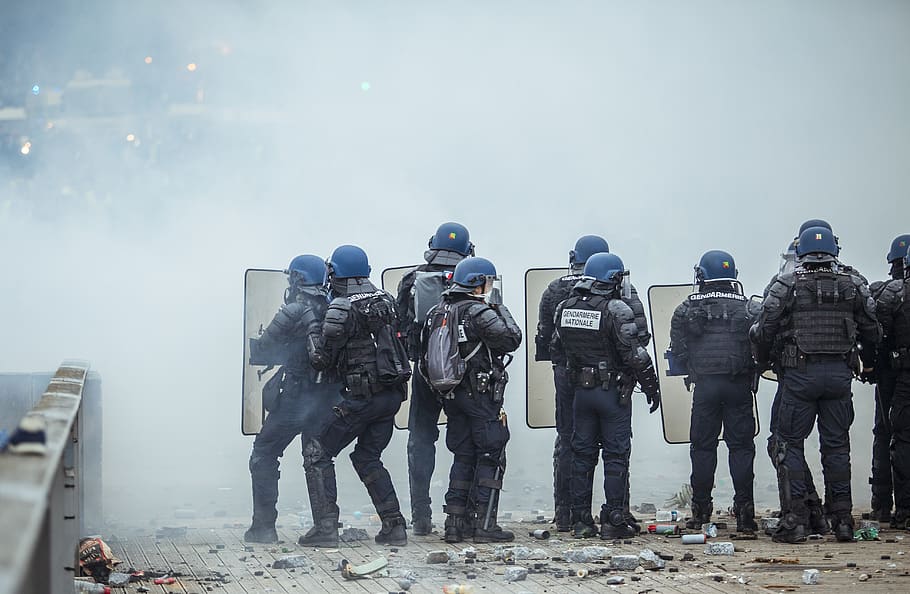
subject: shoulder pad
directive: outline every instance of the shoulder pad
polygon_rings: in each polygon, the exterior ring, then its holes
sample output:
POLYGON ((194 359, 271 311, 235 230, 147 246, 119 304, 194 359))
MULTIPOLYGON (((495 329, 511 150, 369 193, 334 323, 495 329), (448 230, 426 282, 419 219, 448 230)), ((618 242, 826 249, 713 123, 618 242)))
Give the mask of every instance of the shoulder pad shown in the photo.
POLYGON ((630 306, 620 299, 611 299, 608 303, 608 311, 616 318, 619 323, 625 323, 634 321, 634 313, 630 306))
POLYGON ((904 287, 904 280, 892 280, 881 285, 878 298, 884 301, 892 301, 901 298, 904 287))
POLYGON ((330 302, 326 316, 328 317, 330 314, 337 315, 340 313, 348 314, 352 308, 352 304, 350 299, 346 297, 339 297, 334 299, 330 302))
POLYGON ((303 316, 304 314, 311 306, 303 302, 297 301, 284 305, 281 309, 288 317, 296 320, 303 316))

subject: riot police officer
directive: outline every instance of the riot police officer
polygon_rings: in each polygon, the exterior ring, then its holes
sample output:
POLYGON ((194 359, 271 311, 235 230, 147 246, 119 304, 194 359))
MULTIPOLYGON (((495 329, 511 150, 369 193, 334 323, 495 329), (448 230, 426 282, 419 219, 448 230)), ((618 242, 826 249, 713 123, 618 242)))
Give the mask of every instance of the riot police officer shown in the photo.
POLYGON ((699 528, 710 520, 713 511, 712 492, 717 461, 718 438, 722 428, 729 455, 729 468, 734 487, 734 514, 737 520, 737 532, 755 532, 753 489, 754 436, 753 385, 755 370, 749 338, 749 330, 753 321, 742 286, 737 280, 738 274, 733 257, 725 251, 714 250, 704 253, 695 269, 697 290, 675 309, 671 322, 671 352, 675 364, 688 371, 687 385, 695 383, 690 428, 690 444, 692 503, 692 517, 687 524, 687 528, 699 528))
POLYGON ((641 386, 654 413, 660 405, 660 392, 653 364, 641 341, 632 310, 620 297, 624 291, 629 296, 628 274, 620 258, 613 254, 601 253, 590 256, 584 268, 585 279, 576 284, 569 298, 560 303, 555 312, 556 328, 551 348, 557 353, 564 353, 569 381, 575 390, 574 408, 573 461, 571 480, 572 507, 571 516, 575 537, 589 537, 598 534, 591 513, 594 468, 599 448, 603 447, 605 504, 601 507, 601 538, 609 539, 631 536, 638 532, 628 522, 625 511, 626 488, 631 448, 631 395, 637 382, 641 386))
POLYGON ((899 294, 903 298, 902 288, 905 275, 904 260, 910 241, 910 233, 895 237, 885 258, 890 265, 889 281, 876 281, 870 285, 870 289, 877 302, 884 296, 885 302, 877 306, 877 315, 882 324, 885 337, 880 347, 875 376, 876 383, 875 392, 875 412, 873 429, 872 462, 872 475, 869 480, 872 493, 871 508, 871 517, 881 522, 891 522, 891 512, 894 501, 892 475, 892 454, 891 450, 892 434, 890 418, 895 387, 900 368, 891 365, 894 338, 885 325, 885 318, 878 313, 883 306, 890 313, 894 308, 893 300, 899 294))
MULTIPOLYGON (((574 249, 569 252, 569 267, 568 274, 552 281, 544 292, 540 300, 537 333, 535 337, 535 361, 552 361, 554 378, 556 409, 556 423, 557 435, 553 451, 555 522, 558 531, 567 532, 573 528, 570 520, 571 498, 569 486, 572 464, 571 440, 573 429, 573 415, 574 389, 569 385, 565 363, 559 354, 551 352, 550 347, 555 329, 554 316, 557 305, 568 297, 574 285, 582 279, 584 266, 590 256, 597 253, 609 252, 609 246, 604 238, 594 235, 584 235, 576 241, 574 249)), ((627 304, 633 309, 640 339, 645 347, 651 339, 641 300, 633 285, 627 304)), ((628 484, 625 511, 629 522, 634 525, 637 521, 628 509, 628 484)))
POLYGON ((784 369, 777 423, 779 470, 778 478, 783 501, 781 522, 772 539, 778 542, 796 543, 806 541, 809 513, 806 503, 807 488, 805 472, 804 442, 817 418, 826 491, 826 510, 832 521, 836 539, 849 542, 853 537, 852 500, 850 478, 849 429, 854 417, 851 390, 857 343, 864 348, 860 352, 866 374, 874 367, 874 348, 881 339, 881 329, 875 317, 875 307, 867 284, 856 274, 846 272, 836 259, 839 249, 833 233, 825 227, 809 227, 801 233, 796 247, 798 264, 793 273, 780 275, 773 283, 763 301, 761 314, 751 333, 760 365, 767 364, 776 336, 781 339, 780 366, 784 369))
MULTIPOLYGON (((424 256, 426 263, 418 266, 403 277, 396 292, 400 334, 406 342, 411 360, 416 362, 420 330, 429 309, 437 304, 443 291, 449 287, 452 273, 459 262, 475 252, 468 231, 462 224, 449 222, 441 224, 430 240, 424 256)), ((435 465, 436 450, 435 445, 439 435, 438 423, 443 404, 418 372, 412 375, 408 424, 409 434, 407 448, 408 469, 413 535, 427 535, 432 531, 430 484, 435 465)))
POLYGON ((308 345, 317 339, 328 302, 324 285, 326 272, 324 260, 314 255, 300 255, 292 260, 287 270, 289 286, 285 293, 285 302, 259 338, 253 341, 257 351, 256 358, 261 357, 271 365, 277 361, 284 362, 263 391, 277 393, 276 401, 267 403, 270 412, 254 442, 249 462, 252 483, 253 505, 252 524, 243 536, 246 542, 272 543, 278 540, 275 528, 279 475, 279 459, 296 435, 301 435, 301 447, 325 418, 337 400, 338 385, 319 375, 310 365, 308 345))
POLYGON ((910 302, 910 256, 907 251, 910 244, 910 234, 895 238, 888 255, 892 280, 877 288, 876 313, 884 334, 875 370, 878 378, 873 448, 872 506, 875 517, 881 521, 890 521, 891 528, 910 529, 910 302), (891 517, 892 485, 895 511, 891 517), (895 257, 901 250, 905 254, 899 259, 895 257), (890 453, 887 442, 882 443, 887 438, 890 442, 890 453), (890 471, 891 476, 886 476, 885 471, 890 471))
POLYGON ((376 288, 369 280, 370 269, 366 253, 356 245, 342 245, 334 251, 328 263, 328 276, 332 299, 325 315, 321 335, 311 354, 313 368, 337 373, 344 385, 343 400, 333 408, 334 416, 306 445, 303 454, 310 499, 317 520, 313 528, 298 540, 300 545, 335 546, 338 541, 337 524, 339 511, 333 458, 356 438, 357 442, 350 456, 354 468, 365 487, 382 522, 382 528, 375 538, 378 544, 403 545, 407 543, 405 524, 391 477, 379 458, 391 439, 394 418, 405 394, 404 385, 410 377, 410 368, 404 348, 397 336, 397 317, 394 299, 390 294, 376 288))
POLYGON ((457 544, 472 534, 475 543, 503 542, 513 540, 513 533, 502 529, 496 522, 498 502, 496 494, 502 487, 502 479, 505 469, 505 448, 510 436, 506 418, 502 408, 504 392, 508 377, 505 368, 511 353, 520 346, 522 334, 507 308, 495 296, 498 290, 492 285, 497 276, 495 266, 486 258, 470 257, 460 261, 453 272, 452 285, 444 294, 440 313, 428 319, 421 336, 421 350, 422 372, 427 372, 427 349, 435 324, 445 312, 452 312, 451 328, 458 328, 454 338, 459 356, 465 363, 460 381, 443 396, 443 404, 447 417, 446 444, 453 455, 445 501, 445 541, 457 544))

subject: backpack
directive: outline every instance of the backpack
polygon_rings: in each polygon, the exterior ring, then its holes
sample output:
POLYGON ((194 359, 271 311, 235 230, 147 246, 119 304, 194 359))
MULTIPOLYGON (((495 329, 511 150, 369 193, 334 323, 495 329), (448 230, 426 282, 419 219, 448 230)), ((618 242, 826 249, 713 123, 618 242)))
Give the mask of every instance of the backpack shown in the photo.
POLYGON ((461 384, 467 369, 467 363, 483 346, 482 341, 465 357, 460 356, 459 341, 462 330, 458 325, 459 319, 458 313, 462 305, 469 305, 469 303, 454 304, 440 303, 428 313, 427 329, 428 333, 427 346, 424 362, 427 383, 440 394, 447 394, 461 384))
POLYGON ((414 307, 414 323, 420 327, 425 323, 429 311, 440 302, 442 293, 451 286, 452 271, 416 271, 412 291, 414 307))

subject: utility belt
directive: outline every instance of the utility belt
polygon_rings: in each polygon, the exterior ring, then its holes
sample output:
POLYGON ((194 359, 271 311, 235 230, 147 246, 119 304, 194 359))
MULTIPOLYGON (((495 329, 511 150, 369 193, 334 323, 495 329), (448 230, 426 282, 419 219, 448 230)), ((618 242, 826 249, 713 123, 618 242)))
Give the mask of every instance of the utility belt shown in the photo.
MULTIPOLYGON (((494 369, 487 371, 469 371, 466 375, 469 382, 471 396, 480 395, 489 396, 494 403, 501 403, 504 398, 505 389, 509 379, 508 372, 504 369, 494 369)), ((455 390, 451 390, 445 397, 450 399, 454 398, 455 390)))
POLYGON ((910 347, 901 347, 886 351, 889 367, 894 370, 901 370, 910 369, 910 347))
POLYGON ((791 343, 784 346, 780 354, 780 366, 783 368, 790 368, 805 371, 807 363, 816 362, 834 361, 839 360, 843 361, 852 369, 856 369, 859 363, 859 355, 856 349, 852 349, 847 353, 842 354, 836 353, 828 353, 808 354, 801 351, 797 345, 791 343))
POLYGON ((619 373, 612 369, 606 361, 600 361, 596 367, 591 366, 577 367, 570 367, 569 372, 569 379, 570 385, 586 388, 592 388, 600 386, 605 390, 618 383, 619 373))
POLYGON ((347 392, 346 397, 354 399, 367 399, 371 398, 373 394, 380 391, 383 386, 378 381, 376 375, 367 371, 356 372, 343 374, 344 384, 347 392))

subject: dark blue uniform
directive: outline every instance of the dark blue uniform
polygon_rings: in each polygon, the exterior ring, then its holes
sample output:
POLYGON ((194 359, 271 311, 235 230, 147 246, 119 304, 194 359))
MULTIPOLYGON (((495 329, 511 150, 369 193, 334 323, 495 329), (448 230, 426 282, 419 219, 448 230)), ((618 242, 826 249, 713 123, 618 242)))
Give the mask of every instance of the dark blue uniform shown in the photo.
MULTIPOLYGON (((557 434, 553 454, 555 522, 559 531, 571 530, 570 513, 571 503, 570 478, 573 459, 571 441, 573 430, 574 389, 569 382, 564 357, 561 353, 551 352, 550 348, 555 329, 554 315, 558 305, 570 295, 571 290, 584 276, 578 267, 573 267, 572 273, 552 281, 542 295, 539 305, 537 333, 535 337, 535 361, 552 361, 553 367, 556 408, 555 412, 557 434)), ((630 299, 626 302, 633 311, 639 336, 644 347, 651 341, 643 306, 633 286, 630 299)), ((628 510, 628 488, 627 484, 626 508, 630 520, 634 521, 628 510)))
POLYGON ((874 304, 867 285, 861 277, 844 270, 835 262, 800 264, 792 273, 781 275, 773 282, 763 303, 754 338, 761 363, 765 363, 776 339, 780 341, 780 365, 783 369, 776 427, 779 439, 772 454, 779 459, 779 480, 783 504, 781 525, 774 537, 776 541, 799 542, 805 540, 810 517, 805 499, 810 491, 805 473, 804 443, 817 419, 825 481, 826 509, 833 522, 839 541, 852 539, 849 429, 854 417, 851 387, 854 350, 857 342, 864 346, 863 356, 869 358, 869 368, 873 365, 875 347, 881 338, 881 329, 875 318, 874 304))
POLYGON ((606 499, 601 512, 602 538, 631 535, 636 531, 629 524, 625 510, 631 440, 631 394, 637 381, 645 392, 659 402, 659 388, 651 360, 642 344, 632 309, 620 299, 613 288, 589 279, 577 284, 569 298, 558 305, 555 315, 556 330, 552 347, 554 353, 564 353, 569 380, 574 389, 574 429, 571 443, 573 454, 571 479, 572 515, 576 536, 590 536, 595 534, 591 514, 593 479, 598 450, 602 449, 604 464, 604 488, 606 499))
POLYGON ((727 281, 701 283, 700 290, 677 307, 671 321, 671 351, 677 363, 689 371, 688 379, 695 384, 690 425, 690 449, 693 516, 687 527, 698 528, 709 521, 713 510, 712 492, 717 461, 718 438, 722 429, 729 452, 729 469, 734 485, 734 508, 739 530, 755 531, 753 494, 754 424, 752 382, 755 370, 749 339, 749 330, 753 321, 748 309, 748 300, 727 281))
POLYGON ((313 365, 318 369, 334 371, 344 384, 343 400, 333 408, 334 416, 304 448, 304 462, 312 505, 319 518, 316 526, 299 540, 302 545, 333 545, 337 540, 337 493, 333 458, 356 438, 357 443, 350 457, 355 470, 365 486, 383 525, 376 539, 378 543, 405 544, 404 520, 400 512, 398 499, 389 474, 379 458, 391 439, 394 417, 404 396, 403 381, 407 381, 406 375, 396 376, 382 364, 390 362, 400 368, 407 365, 404 348, 397 339, 397 319, 394 300, 389 294, 376 288, 365 278, 349 278, 334 282, 333 291, 337 296, 328 307, 319 344, 313 357, 313 365), (382 351, 383 345, 401 350, 392 354, 382 351))
POLYGON ((321 288, 307 287, 279 310, 258 341, 262 351, 277 353, 287 363, 279 369, 271 382, 276 382, 280 391, 259 433, 255 438, 249 462, 254 507, 252 526, 244 537, 251 542, 276 542, 277 538, 274 527, 277 516, 276 504, 278 499, 279 459, 291 441, 300 434, 302 447, 331 414, 331 408, 338 400, 338 384, 330 382, 328 375, 321 376, 311 367, 307 346, 318 337, 323 318, 328 304, 325 293, 321 288))
MULTIPOLYGON (((467 359, 467 369, 461 383, 442 400, 447 417, 446 446, 454 454, 445 501, 447 542, 458 542, 471 532, 475 542, 487 542, 512 539, 513 535, 496 525, 497 502, 492 491, 501 489, 505 463, 505 448, 510 436, 505 416, 501 414, 502 398, 508 377, 503 364, 504 356, 520 347, 522 333, 505 305, 491 306, 464 293, 454 291, 446 294, 444 302, 456 307, 459 335, 459 350, 462 357, 467 359), (484 527, 489 507, 490 524, 484 527)), ((428 333, 425 329, 422 344, 422 353, 426 352, 428 333)))

